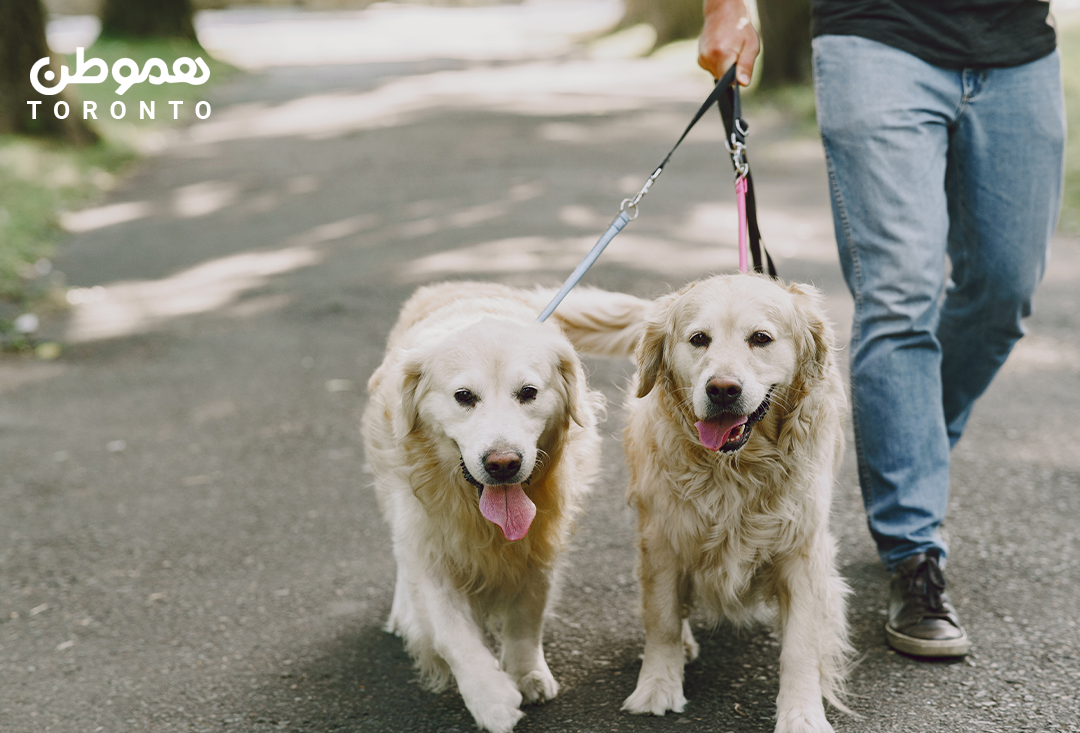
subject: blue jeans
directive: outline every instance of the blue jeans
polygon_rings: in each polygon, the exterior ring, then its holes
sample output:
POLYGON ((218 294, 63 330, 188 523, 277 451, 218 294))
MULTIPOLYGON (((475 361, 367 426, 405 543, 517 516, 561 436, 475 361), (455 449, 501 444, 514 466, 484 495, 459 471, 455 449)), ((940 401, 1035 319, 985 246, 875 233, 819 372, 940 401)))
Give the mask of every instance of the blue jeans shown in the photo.
POLYGON ((1024 330, 1020 321, 1032 311, 1032 297, 1046 266, 1062 193, 1065 120, 1058 52, 1015 68, 949 70, 936 67, 891 46, 854 36, 820 36, 812 42, 818 122, 827 158, 835 227, 843 273, 856 305, 850 348, 852 404, 860 483, 870 529, 884 565, 891 571, 904 559, 921 552, 948 554, 940 532, 948 501, 950 449, 960 437, 976 399, 982 394, 1024 330))

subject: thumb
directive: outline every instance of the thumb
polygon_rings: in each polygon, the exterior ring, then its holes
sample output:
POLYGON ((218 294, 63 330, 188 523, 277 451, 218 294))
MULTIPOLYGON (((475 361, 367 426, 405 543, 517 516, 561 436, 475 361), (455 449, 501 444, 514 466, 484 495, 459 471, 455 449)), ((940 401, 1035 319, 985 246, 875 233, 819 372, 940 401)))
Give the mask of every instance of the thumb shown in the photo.
POLYGON ((736 64, 736 80, 740 85, 745 87, 750 85, 753 71, 753 58, 743 53, 739 58, 736 64))

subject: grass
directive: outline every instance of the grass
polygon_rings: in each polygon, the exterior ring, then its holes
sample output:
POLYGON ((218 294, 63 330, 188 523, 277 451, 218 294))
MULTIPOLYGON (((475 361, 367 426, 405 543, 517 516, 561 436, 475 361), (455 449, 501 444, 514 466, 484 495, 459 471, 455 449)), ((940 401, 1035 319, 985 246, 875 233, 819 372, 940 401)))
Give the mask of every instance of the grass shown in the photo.
POLYGON ((0 138, 0 348, 20 350, 31 345, 30 338, 15 333, 13 321, 22 311, 46 315, 63 307, 62 276, 51 271, 51 257, 55 243, 61 234, 57 221, 60 211, 81 207, 95 200, 112 187, 120 169, 135 156, 131 149, 105 138, 96 145, 82 149, 73 149, 57 142, 9 137, 0 138))
POLYGON ((1065 161, 1065 184, 1059 230, 1073 234, 1080 234, 1080 22, 1075 18, 1070 18, 1069 22, 1059 26, 1059 50, 1061 56, 1068 132, 1065 161))
MULTIPOLYGON (((207 97, 207 85, 171 84, 153 85, 148 82, 132 86, 122 97, 115 94, 117 86, 110 78, 106 82, 67 87, 82 100, 72 103, 70 113, 81 117, 83 100, 97 102, 97 120, 89 121, 102 139, 95 145, 77 149, 53 140, 15 136, 0 136, 0 350, 24 350, 34 345, 30 338, 16 333, 13 323, 19 314, 31 311, 43 316, 64 307, 62 275, 52 272, 50 260, 62 232, 58 223, 61 213, 89 206, 102 199, 154 134, 193 118, 195 103, 207 97), (128 108, 123 120, 114 120, 109 113, 110 104, 120 99, 128 108), (139 119, 140 101, 155 104, 156 119, 139 119), (170 100, 185 101, 175 122, 170 100)), ((169 40, 129 41, 100 40, 86 51, 86 58, 102 58, 110 68, 119 58, 130 58, 141 66, 149 58, 161 58, 170 68, 175 58, 201 56, 211 69, 211 84, 234 69, 212 59, 197 43, 169 40)), ((38 108, 38 114, 52 114, 48 101, 38 108)), ((68 69, 75 72, 74 55, 67 57, 68 69)))

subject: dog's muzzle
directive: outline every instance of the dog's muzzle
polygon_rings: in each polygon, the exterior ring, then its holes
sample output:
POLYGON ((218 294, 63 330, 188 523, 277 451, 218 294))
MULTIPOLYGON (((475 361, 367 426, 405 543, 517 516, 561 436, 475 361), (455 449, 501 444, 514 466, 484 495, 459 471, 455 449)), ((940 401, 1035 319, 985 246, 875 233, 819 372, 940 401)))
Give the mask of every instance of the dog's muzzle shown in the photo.
POLYGON ((725 453, 733 453, 744 447, 749 440, 754 426, 766 416, 771 405, 772 386, 756 409, 750 415, 739 415, 723 411, 717 415, 695 423, 700 442, 708 450, 725 453))

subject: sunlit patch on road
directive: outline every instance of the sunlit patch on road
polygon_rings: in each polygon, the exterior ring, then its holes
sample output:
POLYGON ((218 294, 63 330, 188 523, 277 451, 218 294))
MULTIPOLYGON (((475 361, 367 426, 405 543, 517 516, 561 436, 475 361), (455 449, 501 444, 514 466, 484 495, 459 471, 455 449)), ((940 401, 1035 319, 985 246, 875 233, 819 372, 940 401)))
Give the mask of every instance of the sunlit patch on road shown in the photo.
POLYGON ((272 277, 322 262, 323 255, 309 244, 272 251, 240 253, 203 263, 166 278, 155 280, 119 282, 103 286, 97 297, 73 305, 66 340, 73 343, 126 336, 148 331, 178 317, 213 311, 232 302, 245 292, 262 286, 272 277))

